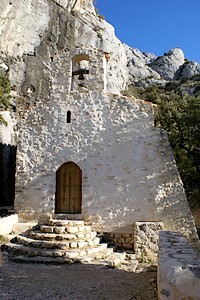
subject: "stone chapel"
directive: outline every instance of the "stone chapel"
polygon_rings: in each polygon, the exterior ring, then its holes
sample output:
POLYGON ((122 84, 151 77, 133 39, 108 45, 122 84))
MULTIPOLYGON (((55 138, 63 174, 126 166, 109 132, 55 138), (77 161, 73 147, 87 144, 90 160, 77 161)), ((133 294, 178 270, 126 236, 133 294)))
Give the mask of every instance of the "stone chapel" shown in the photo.
POLYGON ((9 117, 8 123, 14 125, 1 129, 10 133, 9 139, 3 139, 2 143, 9 147, 12 143, 12 136, 17 135, 12 153, 14 158, 17 145, 15 184, 15 197, 13 207, 19 217, 19 222, 37 221, 41 224, 58 215, 68 219, 80 219, 92 225, 96 231, 116 235, 122 233, 131 239, 133 235, 133 227, 136 222, 162 222, 165 230, 179 231, 191 239, 196 236, 195 226, 166 132, 154 126, 154 111, 156 107, 151 103, 132 97, 125 97, 119 92, 128 86, 129 78, 127 64, 127 57, 123 44, 115 37, 114 28, 99 16, 95 10, 92 0, 83 1, 73 0, 59 0, 21 1, 17 0, 0 5, 2 11, 0 48, 1 52, 1 66, 5 66, 11 82, 17 86, 14 118, 9 117))
MULTIPOLYGON (((49 89, 49 100, 36 103, 30 103, 20 111, 17 159, 15 207, 21 221, 36 220, 43 221, 58 213, 73 219, 80 218, 92 224, 101 232, 123 232, 131 235, 135 221, 162 221, 166 229, 182 231, 183 227, 187 236, 192 236, 194 228, 194 224, 166 133, 162 130, 154 127, 154 106, 149 102, 125 97, 119 94, 106 93, 106 70, 109 59, 109 55, 101 50, 90 47, 91 48, 76 48, 68 54, 61 52, 51 58, 51 85, 49 89)), ((34 93, 33 83, 26 81, 23 87, 29 97, 34 93)))

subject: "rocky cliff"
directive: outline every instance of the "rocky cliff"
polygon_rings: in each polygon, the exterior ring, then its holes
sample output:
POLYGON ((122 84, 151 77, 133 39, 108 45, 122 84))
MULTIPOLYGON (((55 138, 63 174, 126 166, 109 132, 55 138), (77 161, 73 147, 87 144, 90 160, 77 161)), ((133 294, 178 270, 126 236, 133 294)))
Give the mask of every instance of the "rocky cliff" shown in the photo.
POLYGON ((90 46, 101 49, 105 52, 110 53, 107 82, 109 91, 117 93, 125 87, 128 78, 126 54, 122 43, 116 38, 113 27, 105 21, 98 17, 95 11, 92 0, 86 1, 77 0, 77 1, 58 0, 56 1, 40 0, 34 1, 32 0, 24 1, 17 0, 12 2, 4 1, 0 2, 0 10, 1 14, 0 21, 0 39, 1 63, 6 63, 11 80, 18 85, 18 90, 19 94, 24 94, 24 89, 20 90, 21 85, 28 81, 28 77, 32 76, 35 83, 34 90, 36 98, 39 97, 39 90, 43 84, 40 82, 45 81, 46 85, 50 84, 50 79, 47 75, 50 61, 52 56, 56 54, 59 50, 68 51, 73 48, 90 46), (41 64, 41 70, 40 74, 32 74, 37 64, 41 64))
POLYGON ((170 81, 176 81, 180 83, 187 80, 196 80, 200 74, 200 66, 197 62, 189 61, 185 58, 183 50, 179 48, 175 48, 170 50, 162 56, 157 57, 153 54, 144 52, 143 53, 137 49, 124 45, 128 61, 127 68, 128 66, 129 79, 129 83, 137 86, 144 87, 150 85, 164 85, 170 81))
POLYGON ((38 101, 46 95, 52 80, 50 73, 52 57, 61 50, 66 52, 72 50, 73 48, 90 47, 101 49, 107 54, 108 61, 107 68, 107 91, 118 94, 130 84, 135 84, 139 86, 145 86, 149 84, 160 84, 162 85, 171 80, 183 80, 191 79, 195 76, 200 75, 200 65, 195 62, 190 62, 185 59, 183 51, 178 48, 173 49, 158 58, 154 54, 148 53, 143 53, 137 49, 128 46, 119 41, 115 35, 114 28, 96 13, 92 0, 22 0, 10 1, 2 0, 0 4, 0 68, 4 70, 9 76, 11 82, 17 86, 17 92, 14 94, 15 102, 23 102, 28 105, 31 97, 32 101, 38 101))

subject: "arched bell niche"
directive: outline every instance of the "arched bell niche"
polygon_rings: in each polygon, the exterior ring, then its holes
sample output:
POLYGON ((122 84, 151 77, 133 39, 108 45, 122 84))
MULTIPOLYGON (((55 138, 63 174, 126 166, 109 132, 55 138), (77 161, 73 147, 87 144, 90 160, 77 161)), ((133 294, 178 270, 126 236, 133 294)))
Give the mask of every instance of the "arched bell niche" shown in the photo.
POLYGON ((82 90, 88 90, 89 73, 90 65, 89 67, 90 58, 89 60, 89 55, 85 54, 76 54, 72 59, 72 70, 71 79, 72 77, 71 86, 71 91, 82 90))

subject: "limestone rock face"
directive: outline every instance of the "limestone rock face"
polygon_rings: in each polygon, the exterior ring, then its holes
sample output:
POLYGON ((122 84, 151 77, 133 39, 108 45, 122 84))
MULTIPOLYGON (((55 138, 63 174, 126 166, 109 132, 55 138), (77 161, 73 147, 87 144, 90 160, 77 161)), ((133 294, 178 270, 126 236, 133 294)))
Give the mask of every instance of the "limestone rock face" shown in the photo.
POLYGON ((128 62, 132 61, 134 63, 139 62, 143 64, 148 64, 155 60, 157 58, 155 54, 144 52, 142 53, 139 49, 135 48, 132 48, 125 44, 124 45, 124 46, 126 53, 128 61, 128 62))
MULTIPOLYGON (((75 0, 57 0, 53 1, 47 0, 17 0, 9 3, 5 0, 0 2, 0 40, 1 64, 10 59, 10 80, 20 85, 25 79, 27 73, 32 72, 40 64, 41 73, 36 75, 33 79, 34 74, 30 75, 32 82, 39 87, 43 84, 37 80, 43 80, 44 74, 50 67, 51 57, 60 50, 67 51, 77 47, 81 47, 85 48, 90 47, 101 49, 108 54, 107 65, 107 88, 109 92, 118 93, 124 88, 128 79, 128 74, 126 64, 127 58, 122 43, 116 38, 113 26, 98 17, 95 11, 92 0, 87 1, 75 0)), ((37 87, 33 87, 36 91, 37 95, 37 87)), ((44 79, 47 83, 49 79, 44 79)))
MULTIPOLYGON (((129 75, 128 78, 128 84, 134 84, 141 87, 145 87, 149 85, 164 85, 171 80, 175 80, 180 81, 184 79, 193 79, 194 76, 200 76, 200 66, 197 62, 191 61, 186 61, 182 50, 178 48, 171 49, 168 53, 158 57, 151 53, 143 52, 135 48, 131 48, 124 44, 124 48, 126 53, 127 59, 127 66, 129 75)), ((191 93, 191 91, 188 92, 191 93)))
POLYGON ((192 61, 184 63, 178 70, 177 69, 176 75, 175 77, 179 79, 181 78, 184 79, 190 79, 194 76, 196 75, 200 75, 200 65, 196 62, 192 61))
POLYGON ((50 17, 49 14, 49 6, 47 0, 36 0, 38 1, 30 0, 18 0, 12 1, 2 0, 0 4, 0 47, 1 53, 15 57, 22 56, 24 53, 29 54, 33 54, 35 47, 39 46, 42 36, 47 28, 50 17))
POLYGON ((161 57, 159 57, 151 63, 150 62, 150 67, 154 70, 161 75, 161 77, 167 80, 173 79, 176 72, 179 68, 180 66, 184 64, 184 54, 182 50, 178 48, 171 49, 168 53, 161 57))
POLYGON ((79 47, 87 48, 90 47, 101 49, 105 52, 107 61, 106 83, 108 92, 118 94, 130 84, 135 84, 139 86, 145 86, 155 84, 163 85, 168 81, 173 79, 178 80, 184 78, 190 78, 200 73, 200 67, 198 63, 194 62, 189 62, 185 63, 183 50, 177 48, 173 49, 162 56, 158 57, 151 53, 143 52, 137 49, 122 44, 120 40, 115 36, 115 32, 113 26, 100 18, 94 10, 93 0, 18 0, 11 2, 4 0, 0 1, 0 49, 1 53, 0 60, 1 64, 8 63, 9 73, 10 78, 20 89, 23 82, 27 85, 27 77, 30 77, 33 83, 34 95, 35 99, 39 96, 38 87, 46 89, 51 83, 49 73, 52 56, 61 50, 66 52, 79 47), (40 67, 40 72, 36 74, 33 70, 38 69, 38 64, 40 67))
POLYGON ((124 45, 127 57, 127 65, 129 73, 129 79, 130 83, 135 82, 133 83, 137 83, 144 79, 153 79, 157 80, 161 79, 161 76, 155 71, 150 67, 147 65, 149 64, 156 59, 156 55, 149 53, 142 53, 140 50, 133 48, 128 47, 130 46, 124 45))
POLYGON ((93 13, 95 12, 93 2, 93 0, 86 0, 88 1, 82 0, 54 0, 54 2, 66 9, 69 13, 72 12, 83 12, 84 10, 88 12, 93 13))
MULTIPOLYGON (((14 57, 22 56, 24 54, 33 54, 35 50, 40 44, 44 34, 48 29, 50 19, 52 4, 53 2, 57 4, 62 8, 64 8, 68 13, 81 12, 82 14, 86 13, 95 15, 95 12, 92 0, 85 1, 81 0, 56 0, 52 1, 44 0, 16 0, 12 2, 6 0, 2 0, 0 4, 0 46, 1 52, 7 55, 14 57)), ((66 31, 67 36, 71 31, 66 31)))

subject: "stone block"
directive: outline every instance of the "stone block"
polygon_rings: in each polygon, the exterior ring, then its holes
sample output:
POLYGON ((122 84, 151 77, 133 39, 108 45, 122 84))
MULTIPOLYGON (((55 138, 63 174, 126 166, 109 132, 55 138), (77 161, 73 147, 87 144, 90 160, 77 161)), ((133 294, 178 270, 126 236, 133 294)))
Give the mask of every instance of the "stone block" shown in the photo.
POLYGON ((86 226, 85 227, 83 226, 79 226, 78 229, 79 232, 83 232, 84 231, 86 226))
POLYGON ((35 222, 27 222, 23 223, 17 223, 13 224, 13 227, 12 232, 15 234, 20 234, 26 232, 28 230, 33 229, 31 228, 35 226, 39 223, 35 222))
POLYGON ((78 248, 85 248, 83 247, 87 246, 87 242, 82 241, 77 243, 78 248))
POLYGON ((148 260, 153 262, 157 262, 158 248, 159 233, 163 228, 163 223, 161 222, 136 222, 134 225, 134 248, 137 259, 148 260))
POLYGON ((123 248, 128 249, 133 249, 133 245, 132 245, 128 243, 123 243, 122 246, 123 248))
POLYGON ((63 226, 59 226, 61 227, 56 227, 54 228, 54 232, 58 234, 62 234, 65 233, 66 228, 63 226))
POLYGON ((95 246, 95 242, 91 240, 89 242, 88 240, 88 245, 91 247, 95 246))
POLYGON ((78 227, 68 226, 67 226, 65 230, 69 233, 73 233, 71 234, 75 233, 78 233, 79 231, 78 227))
POLYGON ((119 238, 117 242, 121 244, 125 242, 125 238, 121 237, 122 238, 119 238))
POLYGON ((123 237, 123 235, 118 233, 119 234, 115 234, 115 237, 116 241, 120 239, 119 238, 123 237))
POLYGON ((95 238, 97 234, 96 232, 91 232, 91 238, 95 238))
POLYGON ((11 233, 13 229, 14 223, 15 225, 18 221, 18 214, 12 214, 12 215, 1 218, 0 219, 0 235, 5 235, 11 233))
POLYGON ((158 274, 158 295, 160 300, 172 300, 181 299, 196 300, 200 300, 200 259, 198 259, 197 255, 190 246, 185 238, 180 234, 176 232, 161 232, 160 235, 159 251, 158 274))
POLYGON ((40 226, 41 231, 47 233, 53 233, 54 229, 54 228, 50 226, 46 226, 42 225, 43 226, 40 226))
POLYGON ((84 233, 79 233, 75 236, 78 236, 76 237, 82 239, 86 236, 85 235, 84 233))
POLYGON ((91 230, 91 226, 86 226, 88 225, 84 226, 85 231, 86 231, 90 232, 91 230))
POLYGON ((131 237, 130 234, 126 233, 128 234, 124 233, 123 232, 123 237, 126 238, 126 239, 131 237))
POLYGON ((78 244, 77 246, 77 242, 71 242, 70 244, 70 248, 77 248, 78 244))
POLYGON ((133 239, 132 237, 127 237, 126 239, 125 237, 125 242, 128 243, 129 243, 134 240, 133 239))

